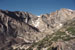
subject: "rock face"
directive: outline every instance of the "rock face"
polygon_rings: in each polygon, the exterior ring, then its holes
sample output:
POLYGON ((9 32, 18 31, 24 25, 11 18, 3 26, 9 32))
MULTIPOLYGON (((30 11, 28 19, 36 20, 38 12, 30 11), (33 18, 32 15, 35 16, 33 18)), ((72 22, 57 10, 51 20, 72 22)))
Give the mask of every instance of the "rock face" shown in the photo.
POLYGON ((50 35, 58 30, 63 27, 66 22, 67 24, 67 21, 69 21, 75 18, 75 11, 68 9, 62 8, 64 9, 57 10, 57 11, 50 14, 44 14, 39 17, 30 13, 26 12, 17 11, 13 12, 7 10, 3 11, 5 10, 0 10, 0 50, 20 50, 24 49, 25 50, 31 46, 32 44, 37 42, 41 40, 48 35, 50 35))
MULTIPOLYGON (((50 31, 50 29, 56 31, 56 29, 60 29, 60 26, 61 28, 66 21, 67 23, 67 21, 72 19, 75 18, 75 12, 71 11, 67 9, 63 9, 65 8, 58 10, 55 12, 50 13, 52 14, 47 14, 41 15, 42 21, 46 24, 43 24, 47 26, 44 27, 40 29, 46 30, 47 29, 49 28, 50 31)), ((47 31, 48 31, 49 30, 47 30, 47 31)))
POLYGON ((37 34, 37 33, 40 34, 38 32, 40 31, 36 28, 32 26, 31 25, 31 21, 36 19, 37 17, 33 15, 26 12, 19 12, 17 11, 13 12, 0 10, 0 41, 1 39, 0 43, 1 45, 0 46, 0 50, 4 49, 4 50, 8 49, 6 50, 11 50, 11 45, 14 44, 18 44, 25 43, 29 44, 34 43, 32 42, 38 41, 37 34), (29 24, 30 24, 30 25, 29 26, 29 24), (31 35, 32 35, 32 36, 31 37, 31 35), (37 40, 36 39, 37 37, 37 40))
POLYGON ((75 19, 71 19, 73 20, 67 21, 68 22, 64 24, 64 26, 57 31, 50 35, 48 35, 44 38, 38 42, 35 43, 31 45, 28 49, 29 50, 33 49, 34 50, 75 50, 75 41, 74 43, 75 39, 75 19))
POLYGON ((57 45, 54 47, 58 49, 56 50, 75 50, 75 43, 74 42, 75 40, 71 40, 66 42, 62 41, 59 41, 52 45, 57 45))

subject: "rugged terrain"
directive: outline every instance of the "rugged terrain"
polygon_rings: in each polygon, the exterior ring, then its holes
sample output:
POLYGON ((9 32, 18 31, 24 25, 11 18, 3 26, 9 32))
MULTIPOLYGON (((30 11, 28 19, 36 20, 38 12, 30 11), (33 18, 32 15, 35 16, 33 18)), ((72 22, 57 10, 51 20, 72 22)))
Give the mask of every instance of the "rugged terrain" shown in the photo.
POLYGON ((39 16, 39 17, 28 12, 17 11, 11 12, 13 11, 4 10, 0 10, 0 50, 75 50, 75 41, 74 43, 75 39, 75 11, 73 10, 63 8, 59 10, 58 10, 55 12, 49 13, 51 14, 43 14, 39 16))

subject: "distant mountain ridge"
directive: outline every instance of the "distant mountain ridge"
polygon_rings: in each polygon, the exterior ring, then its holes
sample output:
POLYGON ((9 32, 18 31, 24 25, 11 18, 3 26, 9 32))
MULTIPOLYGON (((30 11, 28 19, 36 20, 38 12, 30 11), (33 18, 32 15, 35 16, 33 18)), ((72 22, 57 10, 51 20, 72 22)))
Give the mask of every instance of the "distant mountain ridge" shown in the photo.
MULTIPOLYGON (((37 16, 27 12, 17 11, 11 12, 13 11, 4 10, 0 10, 0 50, 26 50, 32 46, 34 42, 35 43, 36 43, 40 41, 46 37, 46 36, 51 35, 56 32, 62 28, 66 25, 67 22, 68 24, 68 21, 71 21, 75 19, 75 11, 73 10, 68 9, 64 8, 63 8, 59 10, 58 10, 55 12, 53 12, 49 14, 43 14, 39 16, 37 16)), ((35 50, 34 47, 33 49, 35 50)))

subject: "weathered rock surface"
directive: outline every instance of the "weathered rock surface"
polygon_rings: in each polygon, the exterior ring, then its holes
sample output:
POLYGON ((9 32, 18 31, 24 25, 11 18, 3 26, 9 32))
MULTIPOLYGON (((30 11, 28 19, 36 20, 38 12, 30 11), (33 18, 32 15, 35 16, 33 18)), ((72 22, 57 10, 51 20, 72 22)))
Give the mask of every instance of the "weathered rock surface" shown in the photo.
POLYGON ((64 24, 64 26, 54 33, 50 35, 48 35, 44 38, 43 39, 43 40, 38 41, 38 42, 31 45, 28 49, 29 50, 33 49, 34 50, 75 50, 75 46, 74 48, 75 44, 75 41, 74 43, 75 39, 75 19, 73 19, 64 24))
MULTIPOLYGON (((0 43, 1 45, 0 46, 0 50, 4 49, 4 50, 8 49, 6 50, 11 50, 11 46, 15 44, 22 44, 23 43, 30 44, 34 42, 39 40, 40 39, 42 38, 40 38, 38 39, 38 35, 36 34, 39 34, 39 31, 38 29, 28 24, 31 24, 31 21, 35 19, 36 17, 37 19, 37 17, 26 12, 19 12, 17 11, 13 12, 0 10, 0 41, 1 39, 0 43), (31 37, 31 35, 32 35, 32 36, 31 37)), ((39 35, 39 36, 40 36, 41 35, 39 35)))
POLYGON ((26 49, 34 43, 39 41, 40 40, 41 40, 48 35, 50 35, 58 30, 63 27, 66 22, 67 24, 67 21, 69 21, 75 18, 75 11, 68 9, 62 8, 64 9, 57 10, 57 11, 50 14, 46 14, 42 15, 39 17, 27 12, 23 12, 19 11, 12 12, 7 10, 3 11, 5 10, 0 10, 0 50, 16 50, 14 49, 19 50, 24 49, 25 50, 26 49))
POLYGON ((57 48, 57 50, 75 50, 75 41, 74 43, 75 40, 71 40, 69 41, 65 41, 67 42, 61 41, 59 41, 53 44, 54 46, 51 47, 57 48))

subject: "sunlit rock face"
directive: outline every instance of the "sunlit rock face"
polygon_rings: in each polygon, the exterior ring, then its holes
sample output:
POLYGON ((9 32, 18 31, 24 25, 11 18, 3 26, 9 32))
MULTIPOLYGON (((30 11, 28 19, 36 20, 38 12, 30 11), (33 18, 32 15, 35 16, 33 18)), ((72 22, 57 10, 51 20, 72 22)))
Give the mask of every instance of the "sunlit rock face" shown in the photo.
POLYGON ((59 41, 52 44, 53 49, 58 50, 75 50, 75 44, 74 46, 75 42, 74 43, 75 40, 71 40, 69 41, 59 41))
POLYGON ((67 9, 63 8, 63 9, 58 10, 55 12, 51 12, 53 13, 41 15, 40 19, 41 17, 43 24, 44 22, 44 26, 42 25, 43 28, 41 28, 41 25, 40 28, 42 29, 46 31, 46 29, 48 29, 56 31, 56 29, 60 29, 63 25, 65 23, 69 20, 73 20, 71 19, 75 18, 75 12, 69 9, 67 9))
POLYGON ((61 28, 63 27, 66 22, 75 18, 75 11, 68 9, 61 9, 59 10, 55 11, 57 12, 53 12, 49 14, 45 14, 38 16, 32 14, 27 12, 15 11, 13 12, 5 10, 4 12, 4 10, 0 10, 0 50, 11 50, 12 48, 16 48, 21 47, 22 43, 23 44, 25 45, 21 48, 25 48, 24 49, 29 47, 32 43, 37 42, 40 40, 41 40, 45 37, 47 36, 45 35, 49 35, 55 32, 61 28))

